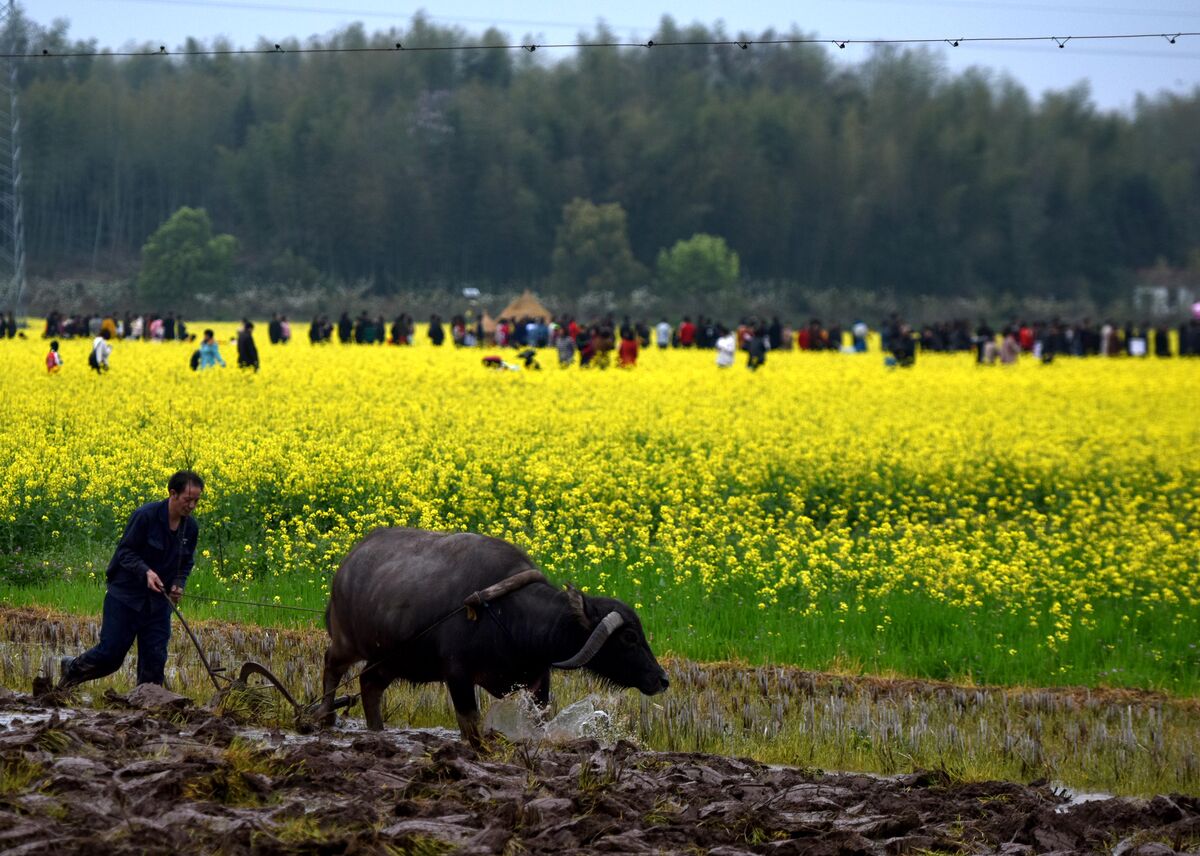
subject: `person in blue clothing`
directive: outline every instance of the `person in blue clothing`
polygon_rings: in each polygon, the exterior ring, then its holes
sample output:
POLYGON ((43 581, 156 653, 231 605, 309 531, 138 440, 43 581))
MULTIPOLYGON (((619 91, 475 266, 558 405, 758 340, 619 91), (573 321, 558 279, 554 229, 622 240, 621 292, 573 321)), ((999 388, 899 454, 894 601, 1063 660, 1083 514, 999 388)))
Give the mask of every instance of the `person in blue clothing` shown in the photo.
POLYGON ((60 689, 107 676, 120 668, 134 641, 138 642, 137 683, 163 684, 171 624, 172 605, 180 600, 193 565, 198 526, 192 515, 204 489, 203 479, 192 470, 180 470, 168 480, 168 498, 139 506, 131 516, 106 571, 107 584, 99 643, 78 657, 65 657, 61 664, 60 689))
POLYGON ((205 369, 219 364, 223 368, 227 366, 219 351, 219 345, 215 339, 215 335, 213 329, 206 329, 204 332, 204 337, 199 349, 199 369, 205 369))
POLYGON ((216 334, 209 330, 204 330, 204 341, 200 342, 200 369, 211 369, 211 367, 216 365, 221 366, 224 370, 224 360, 221 356, 221 346, 217 344, 216 334))

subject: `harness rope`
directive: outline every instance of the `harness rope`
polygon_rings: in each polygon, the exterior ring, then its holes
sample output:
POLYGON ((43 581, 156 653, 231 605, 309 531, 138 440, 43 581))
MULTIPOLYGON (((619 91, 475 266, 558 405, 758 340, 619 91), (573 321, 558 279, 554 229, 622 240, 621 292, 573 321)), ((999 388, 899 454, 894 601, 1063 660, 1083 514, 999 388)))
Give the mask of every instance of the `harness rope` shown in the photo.
MULTIPOLYGON (((441 624, 460 613, 466 611, 469 620, 477 621, 479 608, 487 608, 490 601, 497 599, 529 584, 538 581, 549 582, 541 572, 535 568, 527 568, 482 590, 477 591, 465 598, 462 605, 441 617, 418 633, 398 644, 405 645, 418 641, 441 624)), ((357 675, 346 677, 333 688, 335 695, 339 688, 356 678, 360 678, 368 671, 387 662, 387 657, 366 665, 357 675)), ((489 608, 487 613, 498 621, 489 608)), ((323 690, 321 698, 325 695, 323 690)))
MULTIPOLYGON (((474 592, 464 599, 463 604, 440 617, 422 630, 399 644, 407 645, 419 640, 445 622, 462 612, 466 612, 469 620, 478 620, 478 610, 483 608, 511 641, 511 633, 490 608, 490 602, 503 597, 531 583, 540 581, 550 584, 540 570, 530 567, 481 590, 474 592)), ((214 669, 209 663, 197 639, 191 630, 178 607, 166 593, 162 592, 196 649, 201 661, 218 692, 224 689, 219 683, 219 679, 233 684, 234 680, 225 675, 217 674, 223 669, 214 669)), ((287 609, 322 614, 326 611, 285 605, 207 597, 196 595, 183 595, 192 599, 282 609, 287 609)), ((336 696, 337 690, 371 670, 387 662, 388 658, 383 658, 367 665, 356 674, 345 677, 333 687, 332 692, 336 696)), ((302 707, 306 710, 324 699, 327 693, 322 687, 321 693, 302 707)), ((300 712, 301 708, 275 679, 271 681, 300 712)), ((254 670, 260 674, 266 673, 265 666, 254 670)), ((396 709, 394 705, 384 718, 389 718, 396 709)), ((243 675, 248 671, 243 666, 243 675)))
POLYGON ((283 609, 318 614, 323 614, 325 610, 271 603, 229 599, 225 599, 197 594, 190 594, 184 593, 182 597, 192 600, 245 605, 276 609, 283 609))

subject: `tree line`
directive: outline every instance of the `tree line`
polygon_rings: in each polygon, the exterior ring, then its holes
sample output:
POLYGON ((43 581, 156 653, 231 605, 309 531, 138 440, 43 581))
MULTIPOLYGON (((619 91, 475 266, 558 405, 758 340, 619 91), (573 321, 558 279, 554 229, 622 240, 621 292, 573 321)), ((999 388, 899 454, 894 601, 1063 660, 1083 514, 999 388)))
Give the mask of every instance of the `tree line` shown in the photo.
MULTIPOLYGON (((878 48, 856 67, 836 65, 819 45, 775 45, 639 48, 592 47, 549 61, 523 50, 299 54, 291 41, 281 54, 134 58, 103 56, 27 60, 20 67, 26 230, 30 272, 130 269, 155 231, 181 207, 205 209, 216 232, 236 237, 235 276, 293 286, 366 282, 378 294, 462 283, 499 288, 527 284, 569 297, 599 281, 618 294, 644 287, 687 291, 686 277, 658 275, 660 253, 698 234, 721 238, 740 260, 739 276, 788 288, 844 288, 924 295, 1010 294, 1110 297, 1126 288, 1132 271, 1159 262, 1200 267, 1200 94, 1142 97, 1129 115, 1096 110, 1084 85, 1034 100, 1017 82, 979 69, 953 75, 928 51, 878 48), (615 212, 628 246, 591 247, 597 263, 617 259, 598 281, 565 239, 576 231, 571 208, 615 212)), ((330 48, 508 44, 508 37, 494 28, 478 36, 416 17, 406 29, 369 33, 357 24, 302 46, 330 48)), ((19 18, 18 46, 61 53, 97 47, 70 39, 65 21, 45 29, 19 18)), ((711 41, 729 37, 719 29, 662 19, 654 41, 711 41)), ((585 42, 617 40, 600 26, 585 42)))

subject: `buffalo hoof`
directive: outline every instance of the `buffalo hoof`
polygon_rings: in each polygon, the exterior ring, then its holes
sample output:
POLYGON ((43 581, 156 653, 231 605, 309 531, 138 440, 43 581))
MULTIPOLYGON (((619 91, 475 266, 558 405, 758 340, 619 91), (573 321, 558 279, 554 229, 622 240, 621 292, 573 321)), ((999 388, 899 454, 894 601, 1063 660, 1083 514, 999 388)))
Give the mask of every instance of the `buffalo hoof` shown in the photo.
POLYGON ((318 713, 310 719, 306 719, 306 723, 310 725, 314 728, 332 728, 336 723, 336 713, 332 711, 326 714, 318 713))
POLYGON ((486 745, 481 731, 479 714, 476 712, 472 714, 456 714, 462 738, 477 751, 485 751, 486 745))

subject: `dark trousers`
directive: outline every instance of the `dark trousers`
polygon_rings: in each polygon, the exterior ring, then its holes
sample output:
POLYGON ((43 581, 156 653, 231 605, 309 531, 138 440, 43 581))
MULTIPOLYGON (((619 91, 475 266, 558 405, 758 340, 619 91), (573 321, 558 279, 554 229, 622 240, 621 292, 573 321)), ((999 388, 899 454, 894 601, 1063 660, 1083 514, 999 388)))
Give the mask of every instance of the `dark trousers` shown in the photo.
POLYGON ((135 639, 138 643, 137 664, 137 684, 150 683, 162 685, 171 630, 171 606, 164 596, 152 593, 143 608, 139 611, 106 592, 103 607, 103 616, 99 643, 72 661, 64 677, 65 683, 72 685, 105 677, 120 668, 135 639))

